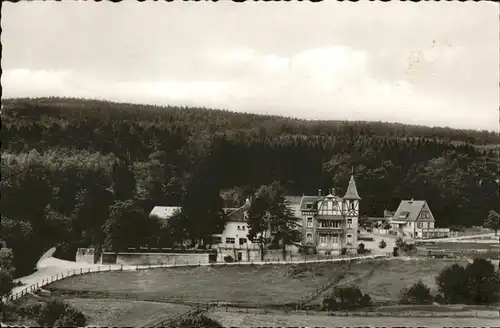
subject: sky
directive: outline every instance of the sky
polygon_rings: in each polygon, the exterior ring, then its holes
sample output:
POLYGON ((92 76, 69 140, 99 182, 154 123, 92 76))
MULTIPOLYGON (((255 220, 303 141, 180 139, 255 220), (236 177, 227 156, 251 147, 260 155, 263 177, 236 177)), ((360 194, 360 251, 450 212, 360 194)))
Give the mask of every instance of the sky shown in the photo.
POLYGON ((194 2, 40 2, 4 3, 2 7, 2 97, 66 96, 151 104, 200 106, 242 112, 282 115, 308 119, 369 120, 499 131, 499 13, 497 4, 486 2, 350 2, 324 1, 320 3, 300 2, 255 2, 237 3, 222 0, 216 3, 194 2))

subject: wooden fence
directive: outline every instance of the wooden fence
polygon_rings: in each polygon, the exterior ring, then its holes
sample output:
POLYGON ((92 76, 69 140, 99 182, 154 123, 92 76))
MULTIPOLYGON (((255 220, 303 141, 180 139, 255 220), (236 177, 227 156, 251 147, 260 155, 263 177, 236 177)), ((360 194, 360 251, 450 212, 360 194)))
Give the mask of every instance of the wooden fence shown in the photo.
POLYGON ((314 259, 299 259, 283 261, 259 261, 243 262, 221 263, 208 263, 203 264, 198 261, 195 262, 183 261, 179 263, 159 265, 137 265, 133 266, 115 265, 100 265, 93 267, 72 269, 44 278, 37 282, 28 286, 17 292, 11 293, 6 299, 6 301, 13 301, 23 296, 36 291, 45 286, 57 281, 78 275, 102 272, 121 271, 133 271, 157 268, 169 268, 195 266, 216 266, 239 265, 255 265, 278 264, 322 263, 323 262, 346 262, 380 258, 384 258, 388 256, 387 254, 379 254, 381 255, 358 256, 342 256, 323 259, 318 258, 314 259))

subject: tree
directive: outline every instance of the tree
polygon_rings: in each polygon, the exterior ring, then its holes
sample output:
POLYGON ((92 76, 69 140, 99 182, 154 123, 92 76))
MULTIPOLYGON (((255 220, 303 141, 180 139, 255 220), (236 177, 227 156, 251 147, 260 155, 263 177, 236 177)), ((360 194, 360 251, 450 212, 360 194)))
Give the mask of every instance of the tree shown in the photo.
POLYGON ((433 301, 432 295, 430 293, 430 289, 420 280, 413 285, 409 288, 403 289, 401 293, 400 302, 402 304, 431 304, 433 301))
POLYGON ((186 192, 181 203, 181 211, 178 215, 181 217, 182 229, 191 240, 193 247, 197 244, 205 247, 212 242, 212 235, 223 232, 227 219, 226 214, 223 209, 223 200, 220 195, 220 191, 217 168, 214 167, 215 165, 213 157, 209 155, 200 166, 194 176, 188 184, 186 188, 186 192))
POLYGON ((495 236, 497 236, 497 233, 500 228, 500 214, 493 210, 490 210, 486 219, 483 226, 486 228, 487 228, 491 229, 495 231, 495 236))
POLYGON ((259 245, 260 249, 260 253, 261 261, 265 260, 264 259, 264 246, 266 242, 264 233, 269 230, 269 217, 268 210, 270 205, 263 196, 259 195, 252 201, 250 207, 248 211, 248 238, 253 241, 257 241, 259 245))
POLYGON ((379 248, 382 249, 383 249, 387 246, 386 242, 382 239, 379 244, 379 248))
POLYGON ((88 245, 94 244, 94 245, 102 243, 104 238, 102 231, 102 227, 109 217, 110 207, 113 203, 114 199, 113 195, 110 189, 103 185, 99 184, 95 184, 86 189, 80 191, 76 197, 76 203, 73 214, 73 229, 78 238, 88 245))
POLYGON ((499 273, 495 271, 494 265, 490 261, 483 259, 474 259, 474 261, 466 266, 465 271, 468 283, 471 303, 476 304, 489 304, 497 302, 499 300, 500 292, 500 278, 499 273))
POLYGON ((274 182, 269 186, 264 186, 260 187, 256 194, 255 200, 252 204, 249 211, 249 226, 251 239, 255 237, 259 238, 259 244, 263 246, 264 240, 264 234, 269 230, 274 242, 281 243, 283 258, 286 259, 286 246, 294 243, 300 240, 301 236, 298 226, 298 218, 295 217, 289 203, 284 196, 285 191, 279 182, 274 182))
POLYGON ((103 230, 105 235, 104 244, 105 248, 111 250, 122 250, 131 247, 139 247, 154 240, 154 230, 151 223, 155 222, 154 219, 150 219, 136 203, 131 199, 126 201, 117 201, 110 207, 109 218, 103 226, 103 230))
POLYGON ((467 276, 463 267, 457 264, 452 264, 454 265, 449 266, 442 270, 436 278, 436 281, 438 288, 439 293, 442 295, 443 299, 446 303, 461 303, 463 304, 468 302, 470 295, 467 284, 467 276))
POLYGON ((11 250, 6 248, 1 247, 0 250, 0 304, 2 315, 2 320, 5 321, 6 316, 3 299, 11 293, 13 286, 14 288, 13 275, 15 269, 12 265, 13 261, 13 255, 11 250))

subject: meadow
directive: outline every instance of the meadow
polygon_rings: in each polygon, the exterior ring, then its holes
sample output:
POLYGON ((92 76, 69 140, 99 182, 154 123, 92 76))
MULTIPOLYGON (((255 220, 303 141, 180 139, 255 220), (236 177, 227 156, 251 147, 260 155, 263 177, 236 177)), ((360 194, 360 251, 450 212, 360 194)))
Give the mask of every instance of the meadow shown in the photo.
MULTIPOLYGON (((320 263, 304 265, 258 265, 178 268, 155 269, 133 272, 115 272, 93 273, 62 280, 47 286, 48 289, 63 295, 71 295, 75 297, 102 297, 141 300, 154 300, 166 302, 203 303, 214 301, 237 303, 241 306, 273 306, 297 303, 321 287, 337 281, 339 285, 357 284, 364 293, 368 293, 375 302, 382 304, 397 302, 401 289, 421 280, 435 291, 435 276, 444 268, 453 263, 465 264, 467 261, 453 261, 438 259, 424 259, 414 260, 392 259, 380 261, 366 261, 350 265, 337 263, 320 263)), ((316 305, 329 290, 310 301, 316 305)))

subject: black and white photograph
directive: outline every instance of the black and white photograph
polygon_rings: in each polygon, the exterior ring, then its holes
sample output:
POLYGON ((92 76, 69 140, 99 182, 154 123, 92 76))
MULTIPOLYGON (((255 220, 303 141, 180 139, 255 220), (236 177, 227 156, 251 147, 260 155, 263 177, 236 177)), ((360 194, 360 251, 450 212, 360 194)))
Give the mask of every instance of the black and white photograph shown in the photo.
POLYGON ((6 1, 1 4, 1 56, 0 323, 2 327, 172 327, 498 327, 500 322, 500 23, 499 4, 492 1, 269 1, 239 0, 183 1, 64 1, 6 1))

